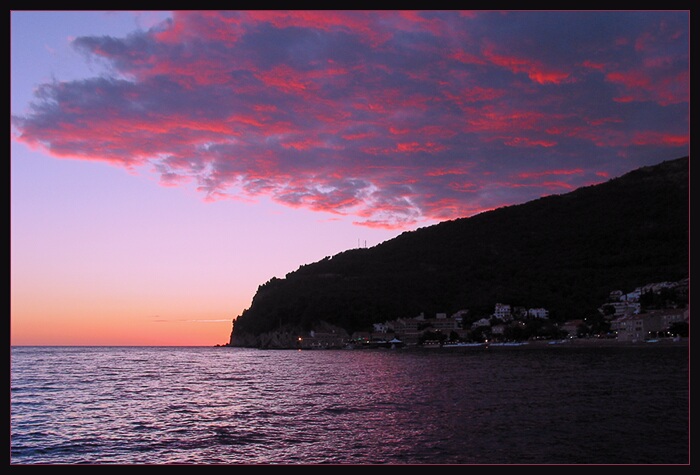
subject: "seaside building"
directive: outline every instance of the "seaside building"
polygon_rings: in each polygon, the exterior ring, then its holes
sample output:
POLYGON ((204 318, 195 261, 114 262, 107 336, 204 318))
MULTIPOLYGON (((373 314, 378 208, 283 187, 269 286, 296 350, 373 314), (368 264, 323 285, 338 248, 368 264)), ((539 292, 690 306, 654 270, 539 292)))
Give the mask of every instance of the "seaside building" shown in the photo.
POLYGON ((545 319, 549 318, 549 312, 547 309, 541 308, 530 308, 527 312, 527 316, 532 318, 536 318, 545 319))
POLYGON ((671 309, 655 310, 639 314, 625 315, 615 319, 611 323, 611 330, 616 331, 618 341, 641 341, 658 336, 658 333, 668 330, 673 323, 679 322, 688 321, 688 308, 683 309, 671 309))
POLYGON ((509 304, 496 303, 493 316, 498 319, 503 321, 507 321, 512 318, 511 307, 509 304))

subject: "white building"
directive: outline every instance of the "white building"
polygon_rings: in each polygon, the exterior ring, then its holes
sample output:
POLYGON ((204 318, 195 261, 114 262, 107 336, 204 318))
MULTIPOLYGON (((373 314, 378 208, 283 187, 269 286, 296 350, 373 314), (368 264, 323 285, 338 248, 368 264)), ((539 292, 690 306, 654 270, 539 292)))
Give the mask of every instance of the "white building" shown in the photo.
POLYGON ((493 316, 498 319, 505 321, 511 319, 511 306, 508 304, 496 303, 493 316))
POLYGON ((529 317, 547 319, 549 316, 549 311, 543 308, 531 308, 527 310, 527 314, 529 317))

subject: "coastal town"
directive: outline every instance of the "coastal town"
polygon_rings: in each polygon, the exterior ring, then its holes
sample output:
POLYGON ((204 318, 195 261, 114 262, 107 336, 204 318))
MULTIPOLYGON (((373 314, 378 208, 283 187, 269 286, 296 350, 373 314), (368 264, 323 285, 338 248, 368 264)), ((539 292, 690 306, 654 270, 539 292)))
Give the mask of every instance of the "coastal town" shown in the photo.
POLYGON ((689 311, 687 303, 688 278, 675 282, 664 282, 647 284, 626 293, 620 290, 611 291, 607 300, 601 304, 596 315, 583 319, 571 320, 561 323, 551 322, 548 309, 513 306, 508 303, 495 303, 493 313, 488 316, 472 316, 467 308, 451 314, 439 313, 429 317, 422 313, 416 316, 374 323, 369 331, 355 332, 351 335, 341 329, 330 325, 322 324, 307 334, 297 336, 297 349, 424 348, 441 348, 483 346, 519 346, 536 342, 555 344, 573 342, 580 339, 635 343, 642 342, 677 341, 687 339, 689 311))

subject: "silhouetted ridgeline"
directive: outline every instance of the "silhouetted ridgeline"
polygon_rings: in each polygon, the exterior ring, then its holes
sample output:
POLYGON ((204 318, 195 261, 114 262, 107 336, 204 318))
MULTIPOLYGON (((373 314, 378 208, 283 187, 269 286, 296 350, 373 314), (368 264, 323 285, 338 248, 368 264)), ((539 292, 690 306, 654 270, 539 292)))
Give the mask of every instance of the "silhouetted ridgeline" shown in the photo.
POLYGON ((299 268, 282 279, 274 278, 259 287, 250 306, 235 321, 229 344, 233 346, 268 346, 271 334, 280 339, 313 329, 323 321, 351 332, 370 329, 372 323, 441 312, 449 314, 467 308, 472 313, 490 315, 496 302, 549 309, 551 320, 562 321, 593 315, 612 289, 627 291, 651 282, 676 281, 689 276, 689 158, 685 157, 638 169, 602 184, 580 188, 567 194, 551 196, 407 232, 374 247, 349 250, 299 268))

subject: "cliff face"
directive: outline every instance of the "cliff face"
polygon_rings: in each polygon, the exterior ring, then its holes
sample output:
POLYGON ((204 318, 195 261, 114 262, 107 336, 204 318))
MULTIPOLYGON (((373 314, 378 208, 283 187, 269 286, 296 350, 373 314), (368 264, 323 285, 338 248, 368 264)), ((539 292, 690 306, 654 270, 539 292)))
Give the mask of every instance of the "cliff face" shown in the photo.
POLYGON ((520 205, 506 207, 472 217, 449 221, 409 232, 371 248, 350 250, 301 267, 282 279, 274 278, 259 287, 250 307, 235 319, 229 345, 250 347, 294 347, 296 337, 325 321, 349 332, 368 329, 372 323, 439 312, 451 313, 468 308, 472 314, 490 314, 496 302, 549 309, 552 320, 562 321, 591 315, 612 289, 630 290, 649 282, 674 281, 688 277, 688 166, 688 156, 634 171, 599 185, 584 187, 567 194, 546 197, 520 205))

